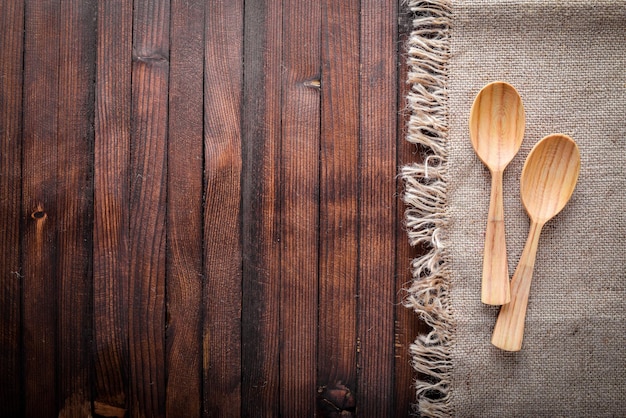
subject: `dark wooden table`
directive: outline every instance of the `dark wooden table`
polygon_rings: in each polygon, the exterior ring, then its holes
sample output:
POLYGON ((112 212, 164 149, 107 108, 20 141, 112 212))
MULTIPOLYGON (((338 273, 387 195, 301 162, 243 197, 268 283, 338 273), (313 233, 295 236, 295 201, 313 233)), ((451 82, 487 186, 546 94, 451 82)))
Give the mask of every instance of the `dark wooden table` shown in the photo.
POLYGON ((409 22, 401 1, 347 0, 303 1, 299 0, 3 0, 0 4, 0 409, 1 417, 112 416, 116 417, 339 416, 387 417, 408 415, 414 397, 408 345, 419 328, 416 316, 400 305, 412 255, 404 231, 397 167, 418 157, 403 140, 405 76, 403 45, 409 22))

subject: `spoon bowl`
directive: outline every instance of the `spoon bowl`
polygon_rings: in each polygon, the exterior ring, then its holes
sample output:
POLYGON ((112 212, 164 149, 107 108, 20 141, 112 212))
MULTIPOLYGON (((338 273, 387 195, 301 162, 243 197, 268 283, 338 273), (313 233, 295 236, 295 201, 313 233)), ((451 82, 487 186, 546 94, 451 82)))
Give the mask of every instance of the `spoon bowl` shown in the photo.
POLYGON ((575 188, 580 168, 580 156, 578 147, 572 138, 561 134, 553 134, 538 142, 527 158, 523 168, 520 182, 521 200, 531 220, 543 224, 558 214, 564 207, 569 200, 575 188))
POLYGON ((474 101, 471 109, 469 122, 471 143, 479 159, 492 171, 503 171, 518 152, 522 143, 525 129, 525 112, 520 95, 513 86, 505 82, 497 81, 486 85, 479 93, 474 101))
POLYGON ((519 151, 524 136, 525 122, 525 113, 521 98, 513 86, 504 82, 494 82, 487 85, 479 92, 471 108, 469 123, 471 143, 478 157, 489 169, 492 177, 488 219, 486 230, 483 264, 481 299, 484 304, 501 305, 510 302, 510 291, 505 239, 502 178, 504 170, 519 151))
POLYGON ((522 344, 525 318, 540 233, 544 224, 559 213, 570 199, 576 185, 580 168, 580 153, 574 140, 566 135, 554 134, 544 138, 533 147, 523 167, 521 181, 521 198, 531 222, 528 238, 511 282, 511 301, 501 308, 492 336, 492 344, 506 351, 520 351, 522 344))

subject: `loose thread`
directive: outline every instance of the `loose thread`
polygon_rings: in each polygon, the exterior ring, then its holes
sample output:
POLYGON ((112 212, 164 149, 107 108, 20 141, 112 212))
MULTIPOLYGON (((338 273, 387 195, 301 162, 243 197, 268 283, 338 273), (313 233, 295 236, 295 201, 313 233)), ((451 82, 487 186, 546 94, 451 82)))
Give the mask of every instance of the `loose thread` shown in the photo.
POLYGON ((451 10, 449 1, 441 0, 422 1, 410 0, 409 8, 413 14, 413 30, 408 41, 408 81, 411 86, 407 99, 410 115, 407 128, 407 141, 427 149, 428 153, 422 164, 412 164, 402 167, 401 174, 404 184, 403 199, 406 205, 405 217, 407 234, 411 245, 422 245, 427 249, 427 253, 411 262, 413 280, 404 302, 405 306, 416 311, 431 329, 427 335, 419 335, 409 349, 417 376, 415 384, 417 401, 416 409, 422 417, 444 417, 453 415, 450 390, 453 365, 451 359, 455 325, 449 299, 450 275, 447 265, 445 230, 448 223, 447 210, 447 140, 448 136, 447 85, 451 10))

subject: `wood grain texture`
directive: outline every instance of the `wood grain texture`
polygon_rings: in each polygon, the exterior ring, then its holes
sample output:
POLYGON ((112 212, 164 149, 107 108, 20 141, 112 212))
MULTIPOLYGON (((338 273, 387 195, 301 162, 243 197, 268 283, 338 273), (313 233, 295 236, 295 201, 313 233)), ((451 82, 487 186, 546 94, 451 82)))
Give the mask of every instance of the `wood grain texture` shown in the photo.
POLYGON ((492 181, 489 208, 485 239, 482 279, 481 301, 486 304, 501 305, 509 302, 510 296, 509 275, 506 249, 502 183, 503 171, 519 150, 523 139, 525 127, 525 113, 521 98, 513 86, 503 82, 494 82, 487 85, 480 91, 475 99, 470 112, 469 129, 472 146, 479 157, 491 172, 492 181))
POLYGON ((204 2, 172 0, 170 62, 168 161, 167 196, 167 234, 168 238, 167 265, 167 370, 166 415, 171 416, 200 417, 202 403, 202 340, 201 336, 203 284, 203 104, 204 38, 204 2))
POLYGON ((243 88, 242 129, 243 152, 242 193, 243 272, 242 321, 242 414, 254 416, 276 416, 279 412, 279 371, 275 365, 279 363, 279 339, 280 257, 280 231, 281 207, 280 196, 281 98, 280 94, 281 78, 281 36, 282 24, 281 5, 272 1, 245 2, 244 45, 245 67, 243 88))
POLYGON ((190 417, 289 416, 407 416, 414 396, 408 346, 423 324, 399 303, 415 250, 409 248, 402 224, 403 206, 398 202, 397 167, 418 158, 403 138, 405 122, 398 109, 404 107, 406 69, 397 51, 411 25, 396 24, 405 7, 401 1, 383 5, 367 0, 309 2, 166 0, 17 0, 0 4, 0 153, 0 403, 0 416, 190 417))
POLYGON ((357 312, 357 277, 359 230, 358 224, 359 214, 359 47, 360 34, 359 29, 360 8, 359 1, 339 2, 328 0, 322 2, 322 97, 321 120, 320 189, 319 327, 318 344, 318 385, 332 387, 340 382, 352 392, 356 392, 357 312))
POLYGON ((0 84, 0 160, 0 218, 2 222, 0 229, 0 404, 6 416, 19 416, 22 409, 22 396, 21 325, 21 291, 22 273, 20 263, 20 217, 22 185, 21 177, 22 163, 21 159, 23 60, 24 2, 20 1, 0 2, 0 60, 3 78, 0 84))
POLYGON ((281 228, 280 361, 280 411, 282 416, 314 416, 315 409, 316 377, 317 321, 318 245, 320 117, 320 39, 321 7, 319 3, 294 0, 283 3, 283 14, 292 18, 283 20, 283 45, 282 100, 281 203, 281 228))
POLYGON ((495 346, 503 350, 510 351, 517 351, 521 350, 525 325, 525 320, 532 278, 542 225, 532 221, 527 240, 511 282, 511 301, 503 306, 500 311, 494 328, 491 343, 495 346))
POLYGON ((243 78, 243 1, 222 0, 211 3, 211 7, 205 14, 204 107, 205 208, 204 213, 204 273, 205 277, 203 339, 203 416, 226 417, 237 417, 241 415, 241 385, 242 269, 241 192, 242 152, 241 113, 243 78))
POLYGON ((580 169, 580 155, 577 144, 568 136, 560 134, 553 134, 545 137, 533 147, 524 164, 520 181, 521 199, 531 221, 527 240, 511 282, 511 301, 501 309, 493 331, 492 344, 499 348, 509 351, 519 351, 522 347, 526 312, 540 235, 544 224, 558 214, 568 202, 576 186, 580 169))
POLYGON ((91 337, 92 317, 91 313, 93 261, 92 257, 93 191, 94 103, 94 84, 96 33, 96 23, 93 17, 96 11, 96 1, 73 0, 62 2, 60 10, 59 81, 58 102, 59 100, 57 163, 58 180, 56 194, 58 213, 58 222, 64 227, 58 229, 58 268, 58 365, 59 417, 85 417, 91 413, 91 337))
POLYGON ((145 2, 137 0, 134 6, 133 39, 130 196, 130 282, 129 299, 130 417, 159 417, 165 415, 165 395, 166 371, 164 366, 165 358, 165 272, 166 246, 165 223, 167 175, 168 80, 169 74, 169 17, 170 5, 168 0, 145 2))
POLYGON ((93 284, 94 297, 93 302, 94 329, 93 333, 94 371, 94 408, 96 415, 107 416, 109 410, 126 411, 129 407, 129 362, 128 339, 129 274, 130 250, 129 246, 130 156, 132 17, 132 4, 123 0, 98 2, 97 19, 97 47, 95 89, 94 205, 93 248, 94 267, 93 284))
POLYGON ((23 342, 25 417, 56 417, 58 412, 56 367, 58 342, 57 325, 57 250, 58 246, 57 231, 60 225, 56 199, 57 193, 58 95, 59 67, 60 5, 58 1, 26 1, 25 17, 24 91, 22 196, 23 242, 23 342))
POLYGON ((358 339, 359 343, 358 364, 358 408, 372 416, 391 416, 394 409, 393 383, 389 381, 393 375, 394 361, 394 311, 390 308, 394 302, 395 250, 395 209, 396 141, 396 134, 397 114, 395 88, 397 18, 396 6, 392 1, 383 6, 377 1, 362 0, 360 43, 360 179, 358 293, 358 339))
POLYGON ((490 200, 485 238, 481 292, 481 301, 486 304, 493 305, 500 305, 510 302, 509 273, 506 246, 504 218, 503 195, 503 171, 491 171, 491 183, 490 200))

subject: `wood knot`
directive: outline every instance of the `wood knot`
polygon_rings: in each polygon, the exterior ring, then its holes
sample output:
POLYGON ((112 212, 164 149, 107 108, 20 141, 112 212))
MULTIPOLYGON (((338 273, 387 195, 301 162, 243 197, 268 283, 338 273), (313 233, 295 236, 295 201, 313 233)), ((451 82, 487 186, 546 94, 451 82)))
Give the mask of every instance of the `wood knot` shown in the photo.
POLYGON ((133 61, 147 64, 158 65, 168 63, 169 59, 168 59, 167 55, 159 51, 144 51, 142 52, 134 51, 132 57, 133 61))
POLYGON ((96 417, 111 418, 124 418, 126 415, 126 409, 116 406, 101 402, 95 400, 94 405, 94 412, 96 417))
POLYGON ((43 209, 42 205, 38 203, 37 207, 34 212, 31 213, 31 218, 38 221, 41 220, 45 219, 47 216, 46 212, 43 209))
POLYGON ((354 395, 348 387, 343 385, 341 381, 337 381, 331 385, 323 386, 318 388, 318 405, 320 412, 323 417, 328 417, 332 418, 341 417, 354 417, 356 412, 356 399, 354 395))

